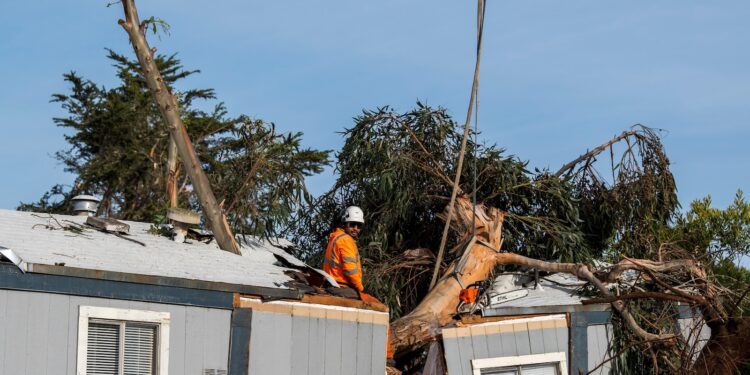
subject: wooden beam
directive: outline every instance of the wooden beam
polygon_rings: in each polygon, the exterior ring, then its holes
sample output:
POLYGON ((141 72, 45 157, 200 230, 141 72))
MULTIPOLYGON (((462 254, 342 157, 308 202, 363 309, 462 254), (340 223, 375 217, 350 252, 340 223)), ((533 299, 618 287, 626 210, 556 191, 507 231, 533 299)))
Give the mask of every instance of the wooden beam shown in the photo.
MULTIPOLYGON (((381 303, 367 302, 355 299, 326 295, 317 295, 305 294, 301 300, 289 299, 277 299, 283 301, 300 303, 326 305, 331 306, 344 307, 381 312, 388 312, 389 310, 387 306, 381 303)), ((251 295, 241 295, 242 298, 256 299, 260 299, 259 297, 251 295)))

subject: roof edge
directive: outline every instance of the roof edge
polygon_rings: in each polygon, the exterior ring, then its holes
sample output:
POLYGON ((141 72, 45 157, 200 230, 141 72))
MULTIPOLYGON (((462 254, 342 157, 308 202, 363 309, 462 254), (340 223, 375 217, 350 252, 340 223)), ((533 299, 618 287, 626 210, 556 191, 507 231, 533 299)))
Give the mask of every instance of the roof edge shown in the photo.
POLYGON ((484 317, 506 316, 513 315, 526 315, 549 314, 554 314, 580 312, 609 311, 611 306, 608 304, 591 304, 589 305, 556 305, 544 306, 522 307, 506 307, 490 308, 481 310, 481 315, 484 317))
POLYGON ((301 300, 305 294, 299 290, 291 288, 275 288, 216 282, 179 278, 128 273, 113 271, 96 270, 64 266, 56 266, 34 263, 27 263, 27 272, 92 279, 115 281, 193 289, 239 293, 275 299, 279 298, 301 300))

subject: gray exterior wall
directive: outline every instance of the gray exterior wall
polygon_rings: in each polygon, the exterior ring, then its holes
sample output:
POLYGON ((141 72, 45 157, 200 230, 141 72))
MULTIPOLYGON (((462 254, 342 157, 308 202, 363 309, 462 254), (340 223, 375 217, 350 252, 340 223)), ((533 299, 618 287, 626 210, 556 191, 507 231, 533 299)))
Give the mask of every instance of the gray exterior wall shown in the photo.
POLYGON ((693 311, 687 306, 678 306, 677 323, 677 328, 680 334, 686 341, 691 352, 691 358, 693 362, 696 361, 702 350, 710 339, 711 335, 711 329, 705 323, 699 311, 693 311))
MULTIPOLYGON (((570 329, 571 335, 569 358, 570 374, 587 373, 602 363, 602 361, 608 357, 609 344, 612 334, 610 322, 611 318, 611 312, 607 311, 588 311, 571 313, 570 318, 571 325, 570 329)), ((609 373, 610 366, 608 364, 599 368, 595 373, 600 374, 604 374, 609 373)))
POLYGON ((443 329, 443 340, 447 370, 450 375, 472 375, 471 359, 479 359, 561 352, 568 352, 568 329, 563 317, 562 321, 556 321, 513 323, 513 320, 503 322, 483 324, 463 328, 443 329))
POLYGON ((75 374, 77 356, 79 305, 165 312, 170 312, 170 336, 169 373, 174 374, 202 374, 208 369, 227 370, 230 335, 231 311, 218 309, 74 296, 36 292, 5 290, 0 289, 0 375, 38 375, 75 374))
POLYGON ((385 370, 387 314, 355 309, 328 307, 317 305, 276 302, 267 304, 256 304, 252 307, 249 349, 248 375, 343 375, 361 374, 383 375, 385 370))
POLYGON ((613 338, 612 328, 611 324, 596 324, 587 327, 588 369, 592 370, 601 364, 602 365, 590 374, 599 375, 605 375, 610 373, 611 367, 611 361, 606 361, 609 359, 610 343, 613 338))

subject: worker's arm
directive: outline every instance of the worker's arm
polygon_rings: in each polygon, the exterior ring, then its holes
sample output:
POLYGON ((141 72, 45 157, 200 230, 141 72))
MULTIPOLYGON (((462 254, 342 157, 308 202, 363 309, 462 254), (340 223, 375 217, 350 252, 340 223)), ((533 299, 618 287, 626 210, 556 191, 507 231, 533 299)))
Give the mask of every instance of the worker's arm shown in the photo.
POLYGON ((357 247, 355 241, 349 236, 344 236, 338 243, 343 264, 344 276, 347 280, 349 284, 360 292, 365 291, 362 282, 362 272, 359 261, 357 247))

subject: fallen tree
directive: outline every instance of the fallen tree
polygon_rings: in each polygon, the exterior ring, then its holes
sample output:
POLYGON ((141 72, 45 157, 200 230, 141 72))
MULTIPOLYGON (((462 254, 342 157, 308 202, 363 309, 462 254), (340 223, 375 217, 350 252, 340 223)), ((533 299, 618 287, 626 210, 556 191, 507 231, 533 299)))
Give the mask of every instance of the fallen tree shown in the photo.
MULTIPOLYGON (((306 251, 298 253, 311 264, 319 264, 326 233, 337 223, 341 207, 356 203, 365 210, 367 224, 359 241, 366 287, 391 308, 393 345, 405 364, 416 370, 420 355, 412 355, 439 336, 441 327, 450 324, 457 307, 461 286, 490 278, 494 269, 535 268, 543 272, 567 272, 589 282, 586 293, 613 305, 615 321, 622 322, 613 346, 615 366, 643 373, 691 368, 698 354, 674 335, 674 305, 677 301, 697 307, 710 325, 731 322, 750 307, 733 289, 746 290, 750 276, 732 264, 733 255, 750 253, 750 207, 739 194, 736 207, 718 212, 706 200, 687 213, 679 213, 675 182, 658 131, 639 124, 590 150, 556 172, 527 169, 527 163, 493 145, 467 141, 467 168, 462 172, 460 192, 474 192, 483 203, 474 222, 471 207, 465 197, 456 211, 443 262, 435 261, 453 185, 449 176, 455 174, 462 141, 460 126, 451 120, 444 109, 419 105, 414 110, 399 114, 386 107, 363 112, 352 129, 345 130, 346 142, 335 165, 340 176, 334 187, 298 216, 295 241, 306 251), (431 272, 436 263, 442 276, 434 289, 429 288, 431 272), (624 274, 637 274, 637 281, 628 285, 619 278, 624 274), (613 267, 597 268, 594 259, 615 263, 613 267), (725 307, 732 300, 740 301, 738 310, 725 307), (607 173, 596 170, 603 165, 607 173)), ((734 359, 721 362, 736 365, 743 354, 735 350, 734 359)), ((720 362, 705 355, 704 363, 720 362)), ((726 332, 736 332, 729 323, 726 332)))
POLYGON ((685 340, 669 330, 654 330, 655 322, 638 322, 627 306, 626 300, 645 298, 667 301, 682 301, 699 308, 704 320, 712 331, 711 338, 701 351, 697 361, 682 363, 682 369, 697 373, 730 374, 750 355, 750 349, 741 343, 750 338, 750 318, 729 316, 718 299, 717 288, 709 282, 706 272, 698 262, 690 259, 679 259, 663 261, 623 258, 620 262, 606 269, 598 270, 589 265, 581 263, 558 263, 529 258, 518 254, 502 252, 502 225, 505 215, 499 210, 478 205, 475 209, 468 198, 462 197, 457 200, 454 210, 457 218, 454 229, 462 233, 464 238, 470 238, 461 257, 447 268, 444 275, 413 311, 391 324, 392 339, 391 344, 397 356, 422 348, 439 337, 442 327, 450 324, 454 318, 462 286, 488 279, 497 266, 508 265, 524 267, 552 273, 561 272, 571 274, 591 284, 602 298, 596 302, 609 302, 627 328, 655 351, 671 351, 676 355, 689 349, 685 340), (635 271, 646 276, 646 280, 659 285, 663 291, 648 293, 627 290, 622 294, 614 294, 607 284, 615 282, 626 271, 635 271), (676 286, 666 279, 670 275, 679 275, 681 280, 691 280, 690 284, 683 281, 676 286))

